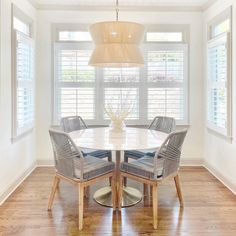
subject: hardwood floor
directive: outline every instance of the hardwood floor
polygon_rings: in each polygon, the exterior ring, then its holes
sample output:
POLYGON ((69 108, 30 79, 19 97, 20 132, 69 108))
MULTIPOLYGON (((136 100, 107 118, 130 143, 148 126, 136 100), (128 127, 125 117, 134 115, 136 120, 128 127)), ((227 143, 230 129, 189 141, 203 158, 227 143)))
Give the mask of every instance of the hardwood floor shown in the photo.
MULTIPOLYGON (((52 167, 39 167, 28 177, 0 208, 0 235, 49 236, 60 235, 123 235, 127 236, 140 235, 155 235, 162 236, 166 235, 173 236, 177 235, 196 236, 236 236, 236 197, 206 170, 200 167, 186 167, 181 169, 180 174, 180 178, 185 206, 183 210, 180 209, 174 181, 169 181, 164 184, 160 185, 158 193, 159 203, 159 208, 158 217, 159 221, 157 230, 153 230, 152 223, 152 215, 151 200, 147 197, 141 202, 135 206, 128 208, 122 209, 121 214, 113 214, 112 209, 101 206, 94 202, 92 198, 94 191, 109 182, 103 182, 90 188, 89 198, 85 200, 84 219, 84 230, 79 232, 77 226, 77 188, 64 182, 61 182, 53 204, 52 211, 48 213, 47 208, 48 199, 52 184, 54 171, 52 167)), ((128 184, 135 186, 142 190, 142 184, 138 184, 134 182, 128 181, 128 184)))

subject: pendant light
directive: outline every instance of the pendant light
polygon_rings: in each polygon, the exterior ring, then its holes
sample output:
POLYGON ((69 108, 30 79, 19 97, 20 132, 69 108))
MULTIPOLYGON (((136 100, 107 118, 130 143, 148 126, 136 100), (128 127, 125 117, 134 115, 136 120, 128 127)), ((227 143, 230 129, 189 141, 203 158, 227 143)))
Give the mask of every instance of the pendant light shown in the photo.
POLYGON ((133 22, 119 21, 119 13, 118 0, 116 0, 116 21, 102 22, 96 23, 90 26, 89 30, 92 38, 95 44, 95 47, 90 59, 89 65, 97 67, 139 67, 144 65, 143 57, 141 52, 139 46, 143 38, 144 33, 144 29, 143 25, 133 22))

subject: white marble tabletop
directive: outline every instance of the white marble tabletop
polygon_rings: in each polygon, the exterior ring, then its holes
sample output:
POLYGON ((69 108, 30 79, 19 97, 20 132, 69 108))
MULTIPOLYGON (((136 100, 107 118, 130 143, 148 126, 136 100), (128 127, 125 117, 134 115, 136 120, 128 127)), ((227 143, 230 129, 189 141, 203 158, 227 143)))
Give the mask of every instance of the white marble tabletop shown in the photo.
POLYGON ((81 148, 101 150, 123 151, 128 150, 154 150, 160 147, 167 136, 167 134, 162 132, 157 131, 148 129, 134 128, 126 127, 125 131, 119 132, 115 132, 107 128, 92 128, 75 131, 68 133, 77 146, 81 148))

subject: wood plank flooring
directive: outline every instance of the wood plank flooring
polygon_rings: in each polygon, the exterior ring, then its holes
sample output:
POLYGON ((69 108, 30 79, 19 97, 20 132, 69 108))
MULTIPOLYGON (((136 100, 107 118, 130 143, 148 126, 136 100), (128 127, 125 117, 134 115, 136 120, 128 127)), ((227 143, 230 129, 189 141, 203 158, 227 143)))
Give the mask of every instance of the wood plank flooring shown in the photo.
MULTIPOLYGON (((159 223, 157 231, 152 229, 152 216, 151 199, 145 196, 144 200, 135 206, 123 209, 121 213, 113 213, 112 209, 101 206, 94 202, 92 197, 95 190, 102 186, 106 185, 108 181, 101 183, 90 188, 89 197, 85 202, 84 217, 84 230, 79 232, 77 226, 77 191, 75 187, 69 184, 62 182, 55 197, 53 207, 51 212, 47 212, 47 206, 49 194, 52 185, 54 169, 50 167, 39 167, 24 181, 0 208, 0 235, 46 236, 79 235, 123 235, 127 236, 140 235, 155 235, 162 236, 166 235, 171 236, 179 235, 188 236, 236 236, 236 197, 204 168, 198 167, 186 167, 181 169, 180 176, 185 206, 183 210, 180 210, 177 195, 174 184, 174 180, 165 183, 159 187, 159 213, 158 215, 159 223)), ((128 180, 129 185, 135 186, 142 190, 142 185, 128 180)))

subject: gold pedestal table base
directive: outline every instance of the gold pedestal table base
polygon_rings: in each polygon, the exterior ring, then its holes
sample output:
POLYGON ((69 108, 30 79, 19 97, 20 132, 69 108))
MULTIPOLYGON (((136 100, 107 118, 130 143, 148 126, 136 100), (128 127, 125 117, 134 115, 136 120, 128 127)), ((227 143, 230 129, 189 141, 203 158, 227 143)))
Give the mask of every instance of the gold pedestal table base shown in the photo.
MULTIPOLYGON (((136 204, 142 200, 142 195, 140 191, 134 188, 130 187, 126 186, 128 187, 124 187, 123 192, 121 207, 127 207, 132 206, 136 204)), ((96 191, 93 197, 95 201, 101 205, 109 207, 112 207, 112 198, 111 187, 107 186, 108 187, 104 187, 96 191)))

